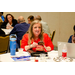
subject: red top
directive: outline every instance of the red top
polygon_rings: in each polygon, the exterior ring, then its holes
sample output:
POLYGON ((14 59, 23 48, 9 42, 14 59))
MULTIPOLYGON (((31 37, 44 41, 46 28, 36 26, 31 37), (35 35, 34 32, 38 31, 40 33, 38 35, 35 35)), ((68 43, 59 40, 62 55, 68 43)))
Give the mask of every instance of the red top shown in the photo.
MULTIPOLYGON (((43 41, 45 46, 48 47, 46 46, 50 46, 52 51, 54 48, 54 47, 50 38, 46 33, 43 34, 44 40, 43 41)), ((24 35, 21 41, 21 48, 25 49, 23 50, 26 51, 25 48, 26 45, 28 45, 28 35, 30 34, 24 34, 24 35)), ((33 41, 32 39, 31 44, 34 42, 38 43, 40 41, 39 37, 38 39, 33 41)), ((32 50, 36 52, 36 48, 32 48, 32 50)))

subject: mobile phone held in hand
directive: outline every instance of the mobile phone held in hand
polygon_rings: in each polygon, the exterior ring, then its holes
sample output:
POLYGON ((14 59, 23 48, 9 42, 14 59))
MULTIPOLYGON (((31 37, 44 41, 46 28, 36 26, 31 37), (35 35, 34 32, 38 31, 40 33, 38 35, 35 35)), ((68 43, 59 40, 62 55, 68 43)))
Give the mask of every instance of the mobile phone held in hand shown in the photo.
POLYGON ((44 46, 44 42, 42 41, 41 41, 37 43, 39 44, 37 45, 41 45, 44 46))

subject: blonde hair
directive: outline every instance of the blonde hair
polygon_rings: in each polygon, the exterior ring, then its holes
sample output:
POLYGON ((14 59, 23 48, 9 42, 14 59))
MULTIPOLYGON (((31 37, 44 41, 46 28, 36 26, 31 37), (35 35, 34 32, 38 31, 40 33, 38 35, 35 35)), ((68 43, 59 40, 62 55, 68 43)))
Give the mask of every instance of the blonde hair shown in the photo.
POLYGON ((31 44, 31 40, 35 41, 34 40, 33 29, 34 24, 40 23, 41 27, 41 32, 39 36, 41 42, 42 40, 43 42, 43 31, 41 22, 38 20, 34 20, 31 24, 29 30, 29 37, 28 44, 30 45, 31 44))

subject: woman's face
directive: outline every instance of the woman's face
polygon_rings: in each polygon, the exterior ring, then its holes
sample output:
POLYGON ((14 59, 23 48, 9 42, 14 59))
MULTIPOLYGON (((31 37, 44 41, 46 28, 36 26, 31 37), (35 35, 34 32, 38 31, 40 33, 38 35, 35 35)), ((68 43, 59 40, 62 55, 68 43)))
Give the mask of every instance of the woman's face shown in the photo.
POLYGON ((8 22, 12 22, 12 16, 10 15, 7 16, 8 22))
POLYGON ((41 27, 40 23, 36 23, 38 24, 34 24, 33 27, 33 33, 35 37, 38 37, 41 32, 41 27))

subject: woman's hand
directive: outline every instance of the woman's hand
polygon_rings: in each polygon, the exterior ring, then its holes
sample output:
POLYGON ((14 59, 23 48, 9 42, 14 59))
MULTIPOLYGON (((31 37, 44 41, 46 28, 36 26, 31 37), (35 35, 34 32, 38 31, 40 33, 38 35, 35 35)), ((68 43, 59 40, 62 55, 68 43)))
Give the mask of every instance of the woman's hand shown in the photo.
POLYGON ((46 47, 44 44, 44 48, 48 51, 47 52, 51 51, 51 47, 49 46, 46 47))
POLYGON ((34 41, 32 45, 31 43, 31 46, 32 48, 37 46, 39 44, 35 42, 34 41))
POLYGON ((11 25, 7 25, 6 29, 10 29, 11 28, 12 30, 12 26, 11 25))
POLYGON ((33 43, 33 44, 25 46, 25 49, 26 51, 37 46, 38 44, 34 42, 33 43))
POLYGON ((36 50, 37 51, 44 51, 44 46, 41 45, 37 45, 36 50))

